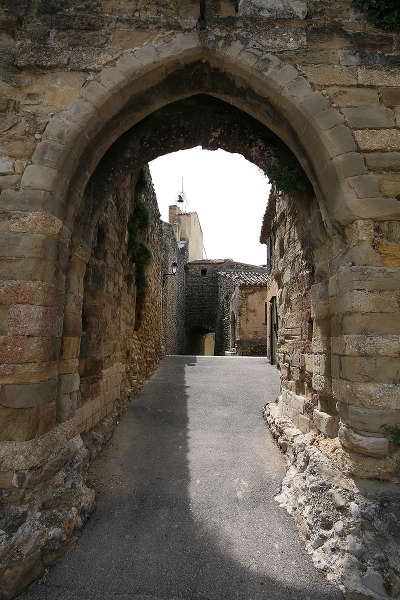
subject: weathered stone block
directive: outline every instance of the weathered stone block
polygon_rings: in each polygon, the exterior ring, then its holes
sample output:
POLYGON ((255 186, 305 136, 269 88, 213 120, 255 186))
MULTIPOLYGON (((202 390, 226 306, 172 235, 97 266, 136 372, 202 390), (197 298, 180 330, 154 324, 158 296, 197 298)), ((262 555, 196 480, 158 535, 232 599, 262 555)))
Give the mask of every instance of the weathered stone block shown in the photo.
POLYGON ((384 356, 400 356, 400 341, 399 336, 395 335, 378 336, 368 335, 343 335, 342 337, 331 337, 331 345, 332 353, 343 355, 384 356))
POLYGON ((60 178, 60 172, 50 167, 39 165, 30 165, 26 168, 22 177, 21 184, 23 189, 34 189, 48 191, 50 192, 54 190, 60 178))
POLYGON ((303 66, 303 70, 311 81, 315 84, 320 86, 355 85, 357 82, 357 78, 356 69, 353 67, 338 66, 334 65, 312 66, 303 66))
POLYGON ((383 196, 393 197, 400 198, 400 174, 388 174, 380 177, 380 190, 383 196))
POLYGON ((339 424, 339 417, 331 415, 327 413, 314 409, 313 414, 313 422, 315 426, 320 432, 329 437, 333 438, 337 436, 339 424))
POLYGON ((0 429, 0 441, 21 441, 30 440, 45 433, 54 427, 56 422, 56 402, 30 408, 22 409, 7 408, 0 405, 0 421, 2 425, 0 429))
POLYGON ((394 426, 398 427, 400 424, 400 410, 366 408, 352 405, 348 405, 338 401, 337 407, 340 417, 350 428, 359 432, 368 432, 377 433, 381 435, 385 434, 385 427, 390 426, 394 426))
POLYGON ((62 339, 61 357, 66 360, 68 359, 75 358, 79 356, 80 345, 81 343, 81 338, 77 336, 78 337, 68 337, 64 335, 62 339))
POLYGON ((330 356, 322 354, 313 354, 313 367, 312 372, 316 375, 320 375, 329 376, 331 371, 330 360, 330 356))
POLYGON ((0 176, 11 175, 15 174, 14 173, 14 161, 8 157, 6 157, 2 156, 1 158, 0 156, 0 176))
POLYGON ((53 240, 45 236, 24 234, 20 233, 14 233, 2 232, 0 239, 0 257, 13 258, 36 258, 44 260, 55 260, 58 253, 57 243, 53 240))
POLYGON ((342 424, 339 430, 339 437, 342 444, 351 450, 363 454, 371 456, 386 456, 389 452, 390 446, 388 437, 378 437, 363 435, 354 431, 349 427, 342 424))
POLYGON ((400 85, 400 69, 381 69, 359 68, 358 73, 358 79, 361 84, 373 86, 391 86, 395 87, 400 85))
POLYGON ((56 401, 57 389, 57 379, 52 379, 33 384, 17 385, 4 385, 0 386, 0 405, 6 407, 20 409, 29 408, 56 401))
POLYGON ((297 418, 297 425, 300 430, 302 433, 306 433, 310 432, 312 428, 312 424, 310 418, 305 415, 301 414, 299 414, 297 418))
POLYGON ((396 87, 392 88, 386 88, 382 89, 381 93, 381 97, 384 104, 391 107, 400 106, 400 89, 399 87, 396 87))
POLYGON ((77 392, 70 392, 72 393, 65 394, 57 398, 57 422, 62 423, 70 419, 75 415, 77 406, 77 392))
POLYGON ((0 282, 0 304, 32 304, 46 306, 62 306, 63 299, 63 295, 62 291, 41 281, 23 281, 10 280, 0 282))
POLYGON ((352 153, 356 151, 356 145, 354 141, 352 133, 350 129, 344 125, 339 125, 334 127, 326 132, 326 146, 332 158, 339 155, 343 154, 352 153))
POLYGON ((348 153, 334 158, 333 162, 339 173, 343 178, 352 177, 365 174, 367 171, 364 158, 360 153, 355 152, 353 153, 348 153))
POLYGON ((63 334, 68 337, 80 337, 82 333, 82 318, 80 314, 75 313, 71 312, 68 312, 64 314, 63 334))
POLYGON ((342 111, 351 126, 357 129, 368 129, 389 128, 395 126, 395 119, 393 111, 378 104, 374 105, 364 106, 353 108, 343 108, 342 111))
POLYGON ((9 309, 9 307, 4 305, 0 305, 0 335, 5 336, 7 336, 8 332, 9 309))
POLYGON ((386 130, 382 129, 372 129, 370 130, 356 130, 354 134, 359 147, 363 151, 375 151, 379 150, 386 151, 396 151, 400 150, 400 130, 394 129, 390 129, 386 130))
POLYGON ((377 90, 369 88, 339 87, 333 86, 335 87, 328 87, 326 91, 333 102, 341 106, 352 106, 373 105, 379 103, 379 98, 377 90))
POLYGON ((340 356, 340 368, 343 378, 351 381, 366 382, 373 380, 377 382, 388 383, 394 383, 400 380, 400 362, 398 358, 383 356, 369 357, 371 356, 340 356))
POLYGON ((400 152, 375 152, 373 153, 369 153, 364 155, 368 167, 374 170, 400 170, 400 152))
POLYGON ((47 307, 31 305, 15 305, 10 307, 9 318, 9 331, 10 335, 23 335, 57 337, 61 336, 62 330, 62 311, 57 307, 47 307))
POLYGON ((380 195, 378 180, 376 176, 368 174, 365 174, 354 177, 348 178, 349 183, 356 193, 359 198, 371 198, 380 195))
POLYGON ((58 357, 60 346, 60 339, 52 337, 12 336, 0 336, 0 362, 7 364, 15 364, 39 361, 40 362, 55 361, 58 357))
POLYGON ((360 406, 367 408, 388 408, 396 410, 400 410, 400 383, 386 384, 388 383, 353 382, 342 379, 333 379, 332 384, 333 396, 338 400, 345 404, 350 404, 360 406))
POLYGON ((307 14, 307 0, 240 0, 239 5, 239 14, 246 17, 259 17, 273 19, 292 19, 290 18, 304 19, 307 14))
POLYGON ((80 378, 79 373, 75 372, 77 373, 63 374, 59 376, 59 391, 60 397, 75 391, 79 391, 80 378))
POLYGON ((375 312, 372 319, 370 314, 351 314, 343 316, 342 325, 343 334, 380 335, 385 335, 400 334, 400 316, 392 313, 379 313, 375 312))
POLYGON ((388 291, 376 292, 364 290, 360 290, 345 293, 337 298, 336 305, 336 313, 354 312, 355 313, 381 313, 385 312, 390 313, 396 313, 398 309, 396 296, 388 291))
POLYGON ((315 374, 313 374, 312 381, 312 385, 314 390, 321 393, 329 395, 330 393, 331 395, 331 378, 329 377, 324 376, 315 374))

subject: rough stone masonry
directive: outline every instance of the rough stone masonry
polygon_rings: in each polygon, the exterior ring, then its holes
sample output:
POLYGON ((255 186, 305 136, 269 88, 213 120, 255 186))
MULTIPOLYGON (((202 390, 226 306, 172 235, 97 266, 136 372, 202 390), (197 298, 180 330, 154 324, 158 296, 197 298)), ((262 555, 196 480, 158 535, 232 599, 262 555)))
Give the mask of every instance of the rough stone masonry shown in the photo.
MULTIPOLYGON (((399 383, 400 267, 400 106, 399 33, 375 28, 348 0, 268 1, 208 0, 204 22, 199 27, 199 2, 195 1, 53 0, 14 2, 3 0, 0 10, 0 206, 0 357, 0 477, 2 512, 7 516, 1 527, 1 593, 7 598, 42 572, 49 559, 48 546, 41 544, 41 532, 53 530, 55 540, 69 537, 79 519, 43 522, 44 529, 24 544, 32 515, 55 510, 57 498, 41 495, 51 479, 72 515, 85 514, 91 496, 69 473, 85 462, 81 432, 96 430, 107 412, 123 400, 123 391, 147 374, 158 359, 158 343, 128 335, 120 348, 115 328, 114 300, 128 284, 124 274, 131 275, 133 302, 120 318, 132 323, 137 271, 125 274, 124 246, 127 242, 127 191, 101 193, 94 184, 104 171, 108 156, 121 156, 130 166, 125 175, 137 173, 156 155, 199 144, 239 151, 262 168, 266 153, 279 153, 279 143, 290 147, 311 182, 322 230, 311 230, 314 273, 310 294, 312 385, 335 401, 340 437, 331 438, 321 431, 319 449, 349 480, 370 482, 381 498, 398 489, 400 405, 399 383), (91 353, 101 331, 91 328, 101 302, 109 317, 102 364, 91 353), (193 127, 186 119, 178 136, 171 111, 188 115, 188 107, 193 109, 193 127), (239 137, 233 114, 240 113, 239 130, 250 133, 239 137), (221 127, 215 127, 214 115, 221 116, 221 127), (104 239, 115 247, 104 252, 104 239), (206 103, 206 113, 195 110, 206 103)), ((362 592, 346 580, 349 597, 396 597, 397 565, 377 558, 372 568, 379 581, 360 560, 362 592)), ((309 477, 304 477, 304 507, 315 520, 309 477)), ((155 230, 144 231, 140 242, 150 248, 155 230)), ((144 304, 142 315, 146 336, 150 336, 151 320, 146 321, 144 304)), ((303 439, 306 455, 313 446, 311 436, 303 439)), ((162 291, 154 288, 154 303, 158 308, 162 291)), ((301 390, 295 393, 300 409, 304 401, 301 390)), ((358 540, 351 547, 356 558, 358 540)), ((118 182, 130 186, 124 176, 118 182)))

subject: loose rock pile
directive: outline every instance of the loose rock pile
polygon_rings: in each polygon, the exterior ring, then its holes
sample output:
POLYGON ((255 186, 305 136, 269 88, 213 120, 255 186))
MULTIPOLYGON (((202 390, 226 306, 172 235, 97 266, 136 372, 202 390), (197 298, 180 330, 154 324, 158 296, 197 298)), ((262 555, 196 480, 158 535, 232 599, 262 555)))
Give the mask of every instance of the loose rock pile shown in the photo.
POLYGON ((380 493, 379 482, 355 481, 338 468, 331 457, 337 450, 337 441, 327 440, 313 432, 302 434, 289 419, 280 417, 277 404, 265 405, 264 415, 273 435, 281 449, 285 452, 289 467, 282 484, 281 493, 275 498, 294 518, 316 567, 324 572, 329 580, 337 584, 343 591, 347 600, 373 599, 378 600, 400 597, 400 555, 399 550, 400 528, 400 499, 394 488, 385 487, 385 494, 380 493))
POLYGON ((61 469, 56 470, 52 478, 44 480, 42 485, 30 491, 29 486, 23 486, 27 482, 20 481, 18 498, 14 498, 14 504, 8 503, 5 497, 0 498, 0 600, 8 600, 44 573, 46 569, 64 555, 74 542, 93 509, 95 505, 95 491, 87 486, 87 476, 89 464, 111 438, 116 422, 120 417, 121 407, 117 405, 113 413, 87 433, 73 437, 56 463, 58 468, 60 461, 66 461, 61 469))

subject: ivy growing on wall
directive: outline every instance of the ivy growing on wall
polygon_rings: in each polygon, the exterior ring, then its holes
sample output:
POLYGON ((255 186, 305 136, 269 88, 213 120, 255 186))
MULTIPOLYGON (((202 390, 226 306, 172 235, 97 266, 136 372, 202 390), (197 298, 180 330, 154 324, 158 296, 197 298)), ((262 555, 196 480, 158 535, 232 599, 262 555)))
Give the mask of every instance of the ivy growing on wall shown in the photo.
POLYGON ((266 174, 271 184, 277 193, 299 193, 312 194, 313 190, 312 186, 306 174, 295 156, 287 147, 282 144, 271 152, 261 154, 258 149, 253 149, 253 160, 266 174))
POLYGON ((150 228, 152 217, 152 212, 146 201, 143 188, 138 185, 136 191, 135 205, 134 210, 128 221, 128 254, 131 262, 135 264, 136 274, 136 328, 140 323, 141 315, 146 292, 148 287, 147 270, 152 258, 152 253, 145 240, 147 234, 150 228))
POLYGON ((393 443, 397 446, 400 446, 400 426, 391 426, 387 425, 383 427, 385 431, 389 434, 391 438, 393 443))
POLYGON ((375 24, 376 26, 385 30, 400 30, 400 4, 399 0, 353 0, 353 5, 364 13, 369 21, 375 24))

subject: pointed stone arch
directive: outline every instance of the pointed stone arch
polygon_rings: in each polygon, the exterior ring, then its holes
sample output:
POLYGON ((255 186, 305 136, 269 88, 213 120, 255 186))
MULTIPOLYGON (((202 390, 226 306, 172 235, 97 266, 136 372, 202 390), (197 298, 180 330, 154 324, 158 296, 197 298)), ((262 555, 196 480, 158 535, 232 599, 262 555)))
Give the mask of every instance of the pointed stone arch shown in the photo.
MULTIPOLYGON (((66 263, 71 260, 82 273, 89 257, 85 244, 71 245, 76 214, 88 181, 104 154, 119 137, 154 111, 170 103, 199 93, 212 95, 235 106, 261 122, 283 140, 296 156, 313 185, 323 218, 329 231, 339 231, 355 221, 375 221, 399 218, 397 199, 382 198, 374 177, 368 173, 363 157, 359 152, 351 129, 323 95, 313 87, 297 68, 256 47, 242 45, 239 41, 227 43, 192 32, 169 34, 122 56, 83 86, 80 98, 51 119, 22 178, 20 190, 11 195, 3 194, 1 199, 14 210, 30 211, 30 221, 20 238, 15 235, 9 248, 10 256, 22 258, 27 247, 32 256, 30 280, 50 283, 61 294, 65 291, 66 263), (32 231, 41 235, 41 242, 27 237, 32 231)), ((330 282, 319 282, 313 289, 314 319, 326 319, 334 311, 357 310, 359 286, 371 276, 365 257, 358 259, 354 251, 347 260, 363 272, 339 269, 330 282), (345 298, 341 304, 335 301, 342 294, 345 298)), ((37 335, 48 334, 48 319, 53 317, 51 335, 59 338, 69 318, 67 299, 50 308, 42 296, 35 313, 35 331, 37 335)), ((32 390, 31 398, 24 401, 33 403, 38 395, 55 395, 54 377, 63 390, 63 380, 76 386, 75 373, 58 369, 63 356, 55 349, 48 387, 32 390)), ((341 415, 350 428, 358 413, 348 409, 347 392, 337 372, 336 396, 341 408, 341 415)), ((393 461, 383 464, 383 458, 378 456, 368 472, 384 476, 393 470, 393 461)), ((11 408, 18 403, 11 384, 4 393, 11 408)), ((54 423, 53 415, 39 428, 34 436, 49 430, 54 423)), ((393 272, 386 274, 395 290, 396 278, 393 272)), ((339 348, 343 336, 340 330, 335 338, 339 348)), ((25 318, 17 309, 16 323, 25 318)), ((364 443, 361 435, 357 441, 359 448, 364 443)), ((372 424, 367 437, 375 431, 372 424)), ((28 331, 22 326, 18 333, 28 331)))
POLYGON ((26 169, 21 182, 22 191, 32 197, 36 191, 48 196, 48 207, 54 216, 62 217, 66 216, 65 198, 74 193, 74 185, 83 186, 108 147, 121 135, 145 117, 164 105, 183 97, 199 93, 209 93, 235 105, 264 123, 288 145, 297 157, 313 184, 317 196, 330 221, 345 224, 357 218, 381 218, 392 215, 398 207, 388 199, 382 200, 365 166, 362 155, 358 152, 352 131, 345 123, 343 117, 320 92, 314 91, 310 83, 294 66, 286 64, 274 55, 241 45, 238 41, 215 47, 196 32, 168 35, 122 56, 83 86, 80 98, 51 119, 33 156, 33 164, 26 169), (230 77, 238 89, 235 95, 214 86, 215 80, 199 77, 198 81, 188 81, 174 92, 158 96, 151 92, 170 75, 197 63, 206 65, 230 77), (371 197, 357 197, 361 176, 365 188, 370 177, 371 197), (147 98, 142 106, 135 105, 135 98, 147 98), (87 171, 82 172, 82 161, 87 171))

